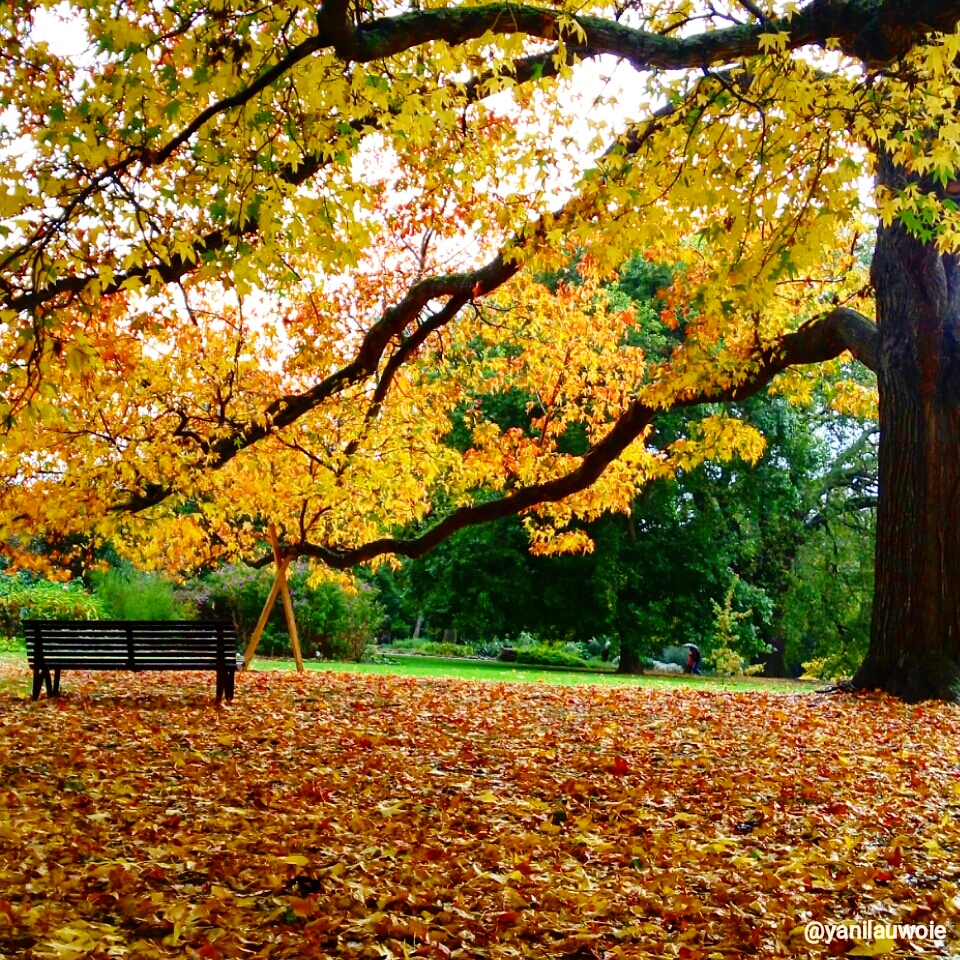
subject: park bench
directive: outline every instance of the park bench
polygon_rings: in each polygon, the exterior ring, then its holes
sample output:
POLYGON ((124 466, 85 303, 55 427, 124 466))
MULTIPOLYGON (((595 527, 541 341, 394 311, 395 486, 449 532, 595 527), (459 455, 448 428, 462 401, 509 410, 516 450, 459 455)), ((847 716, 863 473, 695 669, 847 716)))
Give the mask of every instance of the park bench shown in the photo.
POLYGON ((23 624, 29 662, 33 672, 32 699, 37 700, 44 683, 49 696, 58 696, 61 670, 124 670, 137 672, 147 670, 207 670, 216 672, 216 694, 218 704, 224 696, 232 700, 237 662, 237 637, 232 623, 216 621, 55 621, 25 620, 23 624))

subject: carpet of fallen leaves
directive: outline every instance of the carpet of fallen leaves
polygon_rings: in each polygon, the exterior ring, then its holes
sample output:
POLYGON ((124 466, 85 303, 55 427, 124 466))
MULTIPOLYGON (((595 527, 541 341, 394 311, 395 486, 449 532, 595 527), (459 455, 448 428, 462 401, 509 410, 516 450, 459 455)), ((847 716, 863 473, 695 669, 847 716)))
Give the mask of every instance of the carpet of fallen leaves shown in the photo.
POLYGON ((0 956, 11 958, 379 958, 638 957, 725 958, 826 953, 803 939, 808 919, 934 922, 947 926, 945 941, 833 942, 834 953, 957 956, 960 937, 960 710, 943 705, 907 706, 886 698, 497 683, 319 673, 241 675, 233 704, 215 708, 210 674, 65 674, 61 700, 29 701, 27 672, 7 666, 23 687, 0 693, 0 956))

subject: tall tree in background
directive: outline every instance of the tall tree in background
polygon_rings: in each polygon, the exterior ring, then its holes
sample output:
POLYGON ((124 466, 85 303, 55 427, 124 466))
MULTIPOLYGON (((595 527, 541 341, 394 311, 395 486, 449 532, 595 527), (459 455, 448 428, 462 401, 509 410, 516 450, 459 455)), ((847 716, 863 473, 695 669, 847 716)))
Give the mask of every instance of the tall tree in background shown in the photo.
MULTIPOLYGON (((3 182, 0 272, 4 444, 0 454, 6 534, 88 532, 176 562, 255 549, 268 519, 283 529, 285 549, 342 567, 390 553, 418 555, 468 525, 522 513, 540 551, 586 545, 571 521, 630 506, 645 481, 707 458, 760 454, 759 434, 710 408, 692 440, 662 450, 643 443, 661 411, 747 399, 789 368, 829 362, 848 350, 879 376, 881 438, 876 599, 870 652, 855 681, 912 699, 954 696, 960 661, 958 343, 958 70, 960 2, 872 0, 592 2, 546 8, 512 3, 275 2, 73 3, 49 7, 11 3, 0 12, 3 182), (663 321, 673 343, 667 360, 650 358, 629 340, 630 320, 598 295, 601 280, 638 248, 680 264, 663 321), (509 382, 539 398, 539 432, 497 431, 478 416, 469 456, 444 445, 450 411, 509 382), (851 274, 857 259, 863 176, 875 177, 880 224, 869 290, 851 274), (566 262, 570 246, 587 251, 593 282, 547 297, 531 276, 566 262), (615 111, 585 92, 617 60, 627 90, 615 111), (43 41, 54 19, 86 48, 68 55, 43 41), (586 438, 583 453, 563 446, 569 430, 586 438), (412 522, 424 531, 410 540, 394 535, 412 522)), ((800 374, 777 388, 804 391, 800 374)))

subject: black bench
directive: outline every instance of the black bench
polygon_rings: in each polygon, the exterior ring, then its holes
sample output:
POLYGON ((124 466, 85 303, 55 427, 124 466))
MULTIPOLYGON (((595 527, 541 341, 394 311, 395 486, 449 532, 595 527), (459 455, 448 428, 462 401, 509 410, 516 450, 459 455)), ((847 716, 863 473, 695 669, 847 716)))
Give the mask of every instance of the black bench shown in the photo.
POLYGON ((27 620, 23 622, 29 664, 33 671, 32 699, 37 700, 44 683, 49 696, 58 696, 61 671, 66 669, 87 670, 208 670, 216 672, 216 692, 218 704, 225 695, 228 700, 233 698, 235 673, 238 667, 236 634, 232 623, 215 621, 55 621, 27 620))

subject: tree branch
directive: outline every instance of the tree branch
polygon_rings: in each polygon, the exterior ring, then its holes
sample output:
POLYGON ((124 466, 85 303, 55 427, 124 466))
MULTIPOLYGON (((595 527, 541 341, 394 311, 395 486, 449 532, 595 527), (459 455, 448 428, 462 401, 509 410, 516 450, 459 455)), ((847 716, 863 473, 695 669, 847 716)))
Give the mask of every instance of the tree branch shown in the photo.
MULTIPOLYGON (((34 310, 63 296, 80 294, 93 283, 97 283, 100 297, 118 293, 131 280, 140 280, 147 284, 155 276, 165 283, 176 283, 196 269, 206 256, 226 250, 229 244, 240 239, 255 239, 260 229, 260 223, 252 216, 242 221, 210 231, 193 241, 188 254, 176 254, 167 261, 153 260, 130 270, 116 273, 108 283, 98 269, 81 275, 66 275, 41 289, 15 295, 12 286, 2 283, 7 295, 3 299, 3 305, 17 312, 34 310)), ((516 60, 508 75, 519 85, 533 79, 556 76, 565 65, 595 56, 584 47, 568 46, 561 57, 557 48, 516 60)), ((297 163, 281 167, 275 174, 277 179, 290 186, 302 186, 331 163, 330 153, 323 152, 304 156, 297 163)), ((489 69, 462 83, 448 82, 449 91, 466 104, 477 102, 485 98, 485 84, 499 74, 489 69)), ((384 113, 344 121, 356 133, 383 129, 384 113)), ((96 183, 84 189, 54 224, 48 224, 48 232, 66 224, 67 213, 90 198, 96 183)), ((144 166, 154 165, 162 155, 166 158, 171 150, 172 141, 150 158, 140 160, 144 166)), ((105 174, 115 176, 122 167, 110 167, 105 174)), ((383 112, 388 116, 398 113, 399 107, 383 112)), ((16 255, 16 251, 7 257, 5 265, 16 255)), ((195 121, 186 130, 195 130, 195 121)), ((183 133, 174 140, 182 141, 183 133)))
POLYGON ((696 68, 738 61, 761 52, 761 37, 772 32, 787 34, 786 48, 791 50, 810 45, 825 47, 834 40, 841 51, 875 68, 899 58, 931 31, 951 32, 960 19, 960 0, 921 0, 907 5, 898 0, 813 0, 793 16, 722 28, 679 38, 652 33, 600 17, 570 14, 566 11, 502 2, 473 6, 413 11, 361 25, 341 54, 362 63, 393 56, 426 42, 443 41, 454 47, 484 35, 520 33, 549 40, 560 37, 563 20, 574 20, 587 36, 581 42, 594 53, 612 54, 627 61, 639 70, 671 70, 696 68))
MULTIPOLYGON (((333 568, 348 568, 388 553, 413 558, 423 555, 461 529, 518 514, 539 504, 560 501, 589 487, 619 455, 644 432, 663 409, 635 401, 613 425, 606 435, 589 449, 576 468, 564 476, 527 487, 500 499, 459 508, 418 537, 405 539, 386 537, 355 548, 339 549, 308 543, 289 545, 291 555, 317 558, 333 568)), ((752 373, 735 387, 718 388, 710 386, 677 398, 671 407, 684 408, 704 404, 747 399, 764 389, 776 375, 789 367, 824 362, 848 351, 872 369, 876 368, 878 337, 875 323, 851 308, 838 308, 805 324, 756 356, 752 373)))
POLYGON ((740 5, 752 14, 758 21, 762 23, 766 21, 766 16, 756 3, 752 0, 739 0, 740 5))
MULTIPOLYGON (((367 331, 353 360, 306 391, 281 397, 269 404, 261 417, 201 448, 204 455, 203 469, 218 469, 230 461, 241 451, 264 439, 268 435, 291 424, 323 402, 349 386, 367 379, 375 373, 390 342, 412 323, 432 300, 444 297, 449 299, 419 339, 414 335, 414 347, 430 333, 451 320, 470 299, 490 293, 520 270, 518 260, 507 261, 500 253, 487 264, 472 272, 427 278, 414 284, 400 302, 386 309, 380 319, 367 331)), ((173 485, 152 484, 114 507, 117 512, 139 512, 159 503, 173 492, 173 485)), ((401 347, 384 372, 384 389, 375 391, 374 405, 381 403, 397 367, 414 351, 401 347)))

